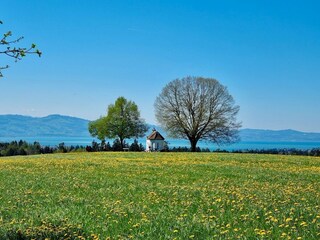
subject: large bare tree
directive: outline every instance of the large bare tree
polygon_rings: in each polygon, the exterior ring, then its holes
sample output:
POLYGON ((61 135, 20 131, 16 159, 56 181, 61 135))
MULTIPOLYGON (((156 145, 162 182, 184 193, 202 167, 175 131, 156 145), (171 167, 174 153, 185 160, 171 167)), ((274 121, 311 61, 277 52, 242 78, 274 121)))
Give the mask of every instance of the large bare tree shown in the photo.
POLYGON ((193 77, 185 77, 185 78, 173 80, 165 86, 160 94, 156 99, 154 106, 157 120, 168 133, 172 137, 189 139, 191 146, 191 151, 196 151, 197 144, 200 139, 210 141, 219 144, 231 143, 238 140, 238 130, 241 125, 235 118, 239 110, 239 106, 235 105, 234 99, 229 93, 226 87, 222 85, 216 80, 211 78, 193 77))

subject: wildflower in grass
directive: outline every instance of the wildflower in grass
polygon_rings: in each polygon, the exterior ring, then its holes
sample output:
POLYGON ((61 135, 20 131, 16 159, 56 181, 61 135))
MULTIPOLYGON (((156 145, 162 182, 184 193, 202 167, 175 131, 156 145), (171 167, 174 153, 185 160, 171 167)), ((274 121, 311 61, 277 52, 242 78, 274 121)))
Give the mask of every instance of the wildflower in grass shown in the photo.
POLYGON ((309 225, 304 221, 300 223, 300 227, 301 226, 305 227, 309 225))
POLYGON ((91 234, 92 239, 94 240, 98 240, 99 238, 99 236, 95 234, 91 234))
POLYGON ((220 234, 223 235, 229 232, 229 230, 228 229, 220 231, 220 234))
POLYGON ((206 239, 211 237, 215 239, 278 239, 280 233, 281 239, 296 238, 308 239, 311 235, 319 238, 320 183, 318 180, 320 172, 320 158, 315 158, 311 162, 309 158, 290 156, 280 156, 217 154, 204 154, 190 155, 185 153, 144 155, 143 153, 88 153, 84 154, 69 154, 22 158, 7 158, 0 161, 0 233, 11 229, 14 235, 19 228, 30 240, 36 230, 46 231, 45 229, 55 230, 61 220, 67 222, 58 230, 69 235, 68 229, 72 229, 70 239, 76 239, 78 235, 92 240, 91 232, 101 239, 122 239, 132 237, 140 239, 158 239, 162 236, 173 236, 179 239, 206 239), (56 220, 55 224, 48 225, 47 218, 56 220), (72 228, 71 223, 80 223, 79 228, 72 228), (179 229, 192 229, 191 234, 179 229), (296 161, 302 163, 297 167, 296 161), (46 224, 39 223, 42 219, 46 224))
POLYGON ((289 222, 293 220, 292 218, 287 218, 286 217, 285 222, 289 222))
POLYGON ((134 228, 138 228, 140 225, 140 223, 137 223, 133 225, 134 228))

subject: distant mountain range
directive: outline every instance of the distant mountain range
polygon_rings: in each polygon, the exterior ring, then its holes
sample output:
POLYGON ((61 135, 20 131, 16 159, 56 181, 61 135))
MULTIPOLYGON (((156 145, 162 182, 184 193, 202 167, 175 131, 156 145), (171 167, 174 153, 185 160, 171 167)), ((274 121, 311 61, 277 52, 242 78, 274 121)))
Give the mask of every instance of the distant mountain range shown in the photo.
POLYGON ((50 115, 46 117, 34 117, 18 115, 0 115, 0 137, 20 137, 49 136, 78 137, 89 136, 88 129, 88 124, 89 120, 74 117, 58 115, 50 115))
POLYGON ((278 142, 320 142, 320 133, 312 133, 302 132, 294 130, 289 129, 285 130, 270 130, 250 129, 241 129, 240 132, 240 136, 242 141, 250 141, 265 142, 263 141, 278 142))
MULTIPOLYGON (((0 115, 0 137, 39 137, 37 136, 46 137, 52 137, 56 136, 63 137, 89 137, 88 126, 89 120, 73 117, 60 115, 54 114, 56 115, 50 115, 46 117, 34 117, 18 115, 0 115)), ((264 142, 262 141, 279 142, 320 142, 320 133, 309 133, 292 130, 277 130, 279 131, 271 130, 247 129, 241 129, 239 134, 242 141, 257 141, 264 142)), ((154 127, 158 130, 165 136, 168 135, 159 127, 154 125, 150 125, 150 130, 154 127)))

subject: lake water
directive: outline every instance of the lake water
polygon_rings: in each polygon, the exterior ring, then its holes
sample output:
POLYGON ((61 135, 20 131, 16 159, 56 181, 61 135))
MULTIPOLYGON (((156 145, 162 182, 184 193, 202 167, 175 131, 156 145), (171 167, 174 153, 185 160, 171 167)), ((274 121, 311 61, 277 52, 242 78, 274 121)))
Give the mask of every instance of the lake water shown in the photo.
MULTIPOLYGON (((260 149, 258 150, 267 149, 289 149, 294 148, 303 150, 315 148, 320 148, 320 142, 258 142, 246 141, 242 141, 235 144, 224 146, 218 146, 211 143, 205 142, 199 142, 197 147, 204 148, 208 148, 212 151, 218 149, 231 151, 234 150, 240 150, 253 149, 251 150, 260 149)), ((60 143, 64 142, 68 146, 74 145, 72 146, 80 145, 84 146, 91 145, 93 140, 98 142, 100 141, 96 139, 91 137, 0 137, 0 142, 5 142, 24 140, 30 143, 37 141, 43 146, 56 146, 60 143)), ((189 141, 185 140, 175 139, 167 139, 170 148, 177 147, 190 147, 189 141)), ((145 146, 145 138, 137 140, 142 144, 145 146)), ((132 143, 134 140, 128 140, 127 143, 132 143)), ((112 145, 113 140, 109 140, 110 144, 112 145)))

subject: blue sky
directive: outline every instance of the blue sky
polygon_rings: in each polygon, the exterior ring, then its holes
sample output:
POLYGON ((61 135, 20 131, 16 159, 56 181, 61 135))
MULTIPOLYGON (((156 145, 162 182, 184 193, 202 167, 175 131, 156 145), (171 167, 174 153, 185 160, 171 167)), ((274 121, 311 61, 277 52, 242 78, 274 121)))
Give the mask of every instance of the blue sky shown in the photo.
POLYGON ((120 96, 135 101, 140 108, 142 117, 149 123, 155 123, 153 104, 156 97, 167 83, 174 79, 190 75, 215 78, 228 87, 229 91, 240 107, 239 118, 244 128, 275 129, 291 129, 320 132, 320 113, 319 109, 320 95, 320 3, 316 1, 237 1, 195 1, 139 0, 134 1, 82 0, 67 1, 63 0, 32 0, 28 1, 16 0, 3 0, 1 4, 1 19, 4 23, 0 28, 1 33, 11 29, 15 37, 22 35, 26 38, 19 44, 25 46, 35 42, 43 52, 42 58, 30 56, 17 63, 1 55, 0 65, 10 64, 10 69, 2 71, 5 77, 0 79, 0 114, 19 114, 35 116, 44 116, 55 113, 74 116, 93 120, 106 113, 107 106, 120 96))

